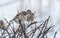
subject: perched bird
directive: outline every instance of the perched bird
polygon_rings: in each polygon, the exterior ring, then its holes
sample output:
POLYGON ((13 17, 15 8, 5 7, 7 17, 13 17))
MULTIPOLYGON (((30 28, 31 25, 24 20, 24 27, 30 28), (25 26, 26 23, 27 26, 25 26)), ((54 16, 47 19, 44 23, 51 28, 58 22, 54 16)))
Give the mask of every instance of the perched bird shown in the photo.
POLYGON ((18 13, 13 19, 13 20, 10 21, 16 21, 14 22, 19 23, 19 20, 21 20, 21 22, 27 21, 28 22, 33 21, 34 20, 34 16, 32 12, 30 11, 32 10, 26 10, 28 11, 23 11, 18 13))
POLYGON ((1 19, 0 21, 0 28, 2 28, 4 24, 4 23, 1 19))

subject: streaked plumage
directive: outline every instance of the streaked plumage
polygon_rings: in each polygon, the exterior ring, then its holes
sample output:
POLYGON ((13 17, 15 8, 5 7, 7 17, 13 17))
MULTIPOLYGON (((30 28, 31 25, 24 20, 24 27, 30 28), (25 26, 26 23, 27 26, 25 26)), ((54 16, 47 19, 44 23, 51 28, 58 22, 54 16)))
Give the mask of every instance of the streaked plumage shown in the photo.
POLYGON ((19 20, 23 21, 21 22, 28 21, 26 22, 33 21, 34 20, 34 16, 32 12, 30 11, 32 10, 26 10, 28 11, 23 11, 17 14, 13 19, 16 23, 19 23, 19 20))

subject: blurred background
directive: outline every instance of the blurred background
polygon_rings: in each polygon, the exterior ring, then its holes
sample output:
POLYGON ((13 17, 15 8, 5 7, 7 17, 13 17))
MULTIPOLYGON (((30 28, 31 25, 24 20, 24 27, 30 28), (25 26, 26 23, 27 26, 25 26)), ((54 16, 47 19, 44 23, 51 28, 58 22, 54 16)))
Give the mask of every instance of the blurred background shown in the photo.
MULTIPOLYGON (((37 15, 36 19, 37 18, 36 20, 39 20, 37 21, 42 20, 43 20, 47 18, 49 16, 51 16, 50 23, 51 23, 56 26, 55 29, 55 31, 58 31, 57 37, 55 38, 59 38, 60 34, 60 0, 0 0, 0 19, 6 18, 9 22, 12 18, 13 20, 13 17, 17 14, 17 10, 20 11, 26 10, 29 9, 33 12, 37 11, 36 12, 35 14, 37 15)), ((50 38, 54 38, 52 36, 52 33, 50 33, 50 38)))

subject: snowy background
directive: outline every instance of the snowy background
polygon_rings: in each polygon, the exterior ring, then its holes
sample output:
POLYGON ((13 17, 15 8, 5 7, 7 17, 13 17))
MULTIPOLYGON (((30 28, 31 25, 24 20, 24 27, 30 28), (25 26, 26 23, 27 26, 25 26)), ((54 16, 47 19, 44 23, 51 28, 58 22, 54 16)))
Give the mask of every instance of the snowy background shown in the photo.
MULTIPOLYGON (((5 17, 9 22, 12 18, 13 20, 13 17, 17 14, 17 10, 22 11, 23 10, 31 9, 33 13, 35 10, 36 12, 36 14, 39 20, 47 18, 49 16, 51 16, 51 23, 56 26, 55 29, 55 31, 58 31, 57 36, 56 38, 59 38, 60 36, 60 25, 59 27, 60 23, 60 0, 0 0, 0 19, 4 19, 5 17), (26 8, 27 9, 25 9, 25 8, 26 8)), ((53 38, 52 35, 53 34, 50 34, 50 38, 53 38)))

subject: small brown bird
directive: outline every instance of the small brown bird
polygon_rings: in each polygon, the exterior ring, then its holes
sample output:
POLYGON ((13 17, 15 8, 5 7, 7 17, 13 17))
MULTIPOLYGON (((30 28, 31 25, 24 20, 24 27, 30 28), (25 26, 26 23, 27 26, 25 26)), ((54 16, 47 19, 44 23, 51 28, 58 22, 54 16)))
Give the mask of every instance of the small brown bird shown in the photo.
MULTIPOLYGON (((28 11, 23 11, 17 14, 13 19, 13 21, 16 21, 14 22, 19 23, 19 20, 21 20, 21 22, 27 21, 28 22, 33 21, 34 20, 34 16, 32 12, 30 11, 32 10, 26 10, 28 11)), ((12 20, 11 19, 11 21, 12 21, 12 20)))
POLYGON ((1 19, 0 21, 0 28, 2 28, 4 24, 4 23, 1 19))

